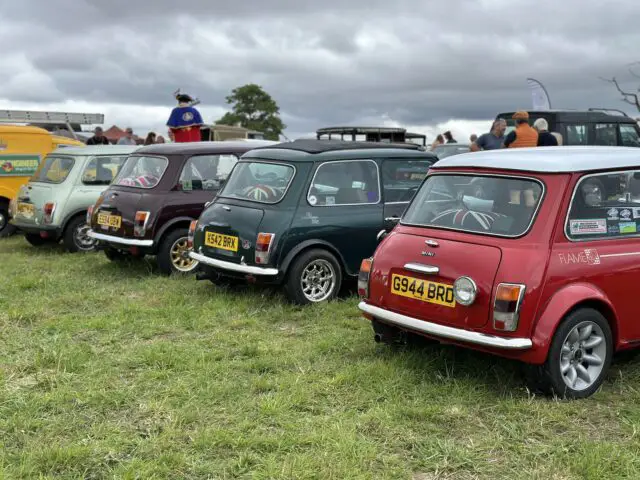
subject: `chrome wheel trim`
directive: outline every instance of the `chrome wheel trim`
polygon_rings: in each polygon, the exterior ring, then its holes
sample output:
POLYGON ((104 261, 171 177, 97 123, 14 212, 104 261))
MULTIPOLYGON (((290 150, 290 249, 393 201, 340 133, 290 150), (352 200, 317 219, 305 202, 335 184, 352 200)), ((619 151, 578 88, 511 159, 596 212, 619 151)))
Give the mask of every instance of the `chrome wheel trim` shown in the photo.
POLYGON ((7 219, 3 212, 0 211, 0 231, 4 229, 7 225, 7 219))
POLYGON ((324 259, 316 259, 307 264, 301 273, 300 284, 302 292, 306 299, 314 303, 321 302, 330 297, 334 290, 336 285, 336 273, 332 263, 324 259))
POLYGON ((170 248, 170 260, 172 265, 177 271, 185 273, 190 272, 196 268, 198 264, 198 262, 190 258, 185 256, 185 254, 188 250, 187 245, 187 237, 183 237, 176 240, 170 248))
POLYGON ((89 225, 85 223, 86 224, 82 224, 75 228, 73 237, 75 243, 79 250, 87 251, 94 250, 97 241, 87 235, 90 229, 89 225))
POLYGON ((591 321, 584 321, 574 327, 565 338, 562 344, 559 365, 561 375, 566 386, 575 391, 581 391, 589 388, 598 380, 603 370, 607 354, 607 345, 603 331, 597 324, 591 321))

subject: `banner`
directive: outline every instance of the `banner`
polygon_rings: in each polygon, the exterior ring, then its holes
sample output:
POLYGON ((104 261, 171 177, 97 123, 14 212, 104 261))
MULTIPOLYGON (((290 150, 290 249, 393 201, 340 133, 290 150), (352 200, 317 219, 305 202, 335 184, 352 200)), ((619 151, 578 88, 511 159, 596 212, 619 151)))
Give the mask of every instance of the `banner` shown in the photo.
POLYGON ((532 95, 532 99, 533 105, 532 110, 537 111, 545 111, 551 109, 550 99, 546 90, 542 83, 532 78, 527 78, 527 82, 531 90, 532 95))
POLYGON ((35 174, 40 162, 40 156, 36 155, 0 154, 0 177, 9 176, 23 176, 30 177, 35 174))

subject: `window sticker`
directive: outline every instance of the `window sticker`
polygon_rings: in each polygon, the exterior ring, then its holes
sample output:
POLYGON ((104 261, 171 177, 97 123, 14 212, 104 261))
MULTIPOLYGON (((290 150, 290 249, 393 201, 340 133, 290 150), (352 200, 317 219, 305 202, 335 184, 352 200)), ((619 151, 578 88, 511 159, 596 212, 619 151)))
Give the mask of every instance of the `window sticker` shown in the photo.
POLYGON ((335 205, 335 197, 331 196, 327 196, 326 199, 326 205, 335 205))
POLYGON ((610 220, 618 220, 619 218, 619 210, 616 208, 611 208, 607 210, 607 219, 610 220))
POLYGON ((640 208, 638 207, 632 207, 633 217, 635 219, 640 218, 640 208))
POLYGON ((619 225, 609 225, 607 228, 607 233, 611 235, 616 235, 620 234, 620 229, 619 225))
POLYGON ((631 209, 627 208, 625 208, 620 210, 620 218, 623 220, 627 220, 631 219, 632 215, 632 213, 631 209))
POLYGON ((316 205, 317 203, 317 197, 313 195, 309 196, 308 200, 311 205, 316 205))
POLYGON ((186 191, 190 191, 193 190, 192 180, 183 180, 182 183, 182 189, 186 191))
POLYGON ((570 234, 575 235, 606 234, 607 230, 606 219, 583 219, 579 220, 570 220, 570 234))
POLYGON ((620 222, 619 225, 619 230, 621 234, 634 233, 638 232, 637 231, 636 224, 635 222, 620 222))

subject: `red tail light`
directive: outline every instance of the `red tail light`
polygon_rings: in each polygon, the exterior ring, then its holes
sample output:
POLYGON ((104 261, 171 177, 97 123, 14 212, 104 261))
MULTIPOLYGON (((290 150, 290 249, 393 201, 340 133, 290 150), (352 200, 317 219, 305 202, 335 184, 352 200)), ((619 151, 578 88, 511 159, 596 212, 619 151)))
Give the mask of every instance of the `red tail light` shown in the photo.
POLYGON ((526 285, 501 283, 499 284, 495 295, 493 317, 493 325, 495 330, 506 331, 515 331, 518 325, 520 308, 525 291, 526 285))
POLYGON ((145 237, 147 223, 151 212, 145 211, 137 211, 135 215, 134 224, 134 236, 139 237, 145 237))
POLYGON ((187 248, 192 250, 193 246, 193 242, 196 229, 197 225, 197 221, 195 220, 190 223, 188 234, 187 243, 187 248))
POLYGON ((44 214, 43 219, 44 224, 48 224, 52 223, 56 205, 54 202, 48 202, 44 204, 43 212, 44 214))
POLYGON ((256 245, 255 250, 255 264, 267 264, 269 261, 270 252, 272 247, 275 236, 275 234, 269 233, 259 233, 257 237, 256 245))
POLYGON ((370 273, 372 268, 373 260, 372 258, 367 258, 362 261, 360 269, 358 276, 358 295, 362 298, 368 298, 369 294, 369 287, 370 273))
POLYGON ((94 206, 89 206, 88 211, 87 209, 86 221, 87 225, 91 226, 92 215, 93 217, 94 206))

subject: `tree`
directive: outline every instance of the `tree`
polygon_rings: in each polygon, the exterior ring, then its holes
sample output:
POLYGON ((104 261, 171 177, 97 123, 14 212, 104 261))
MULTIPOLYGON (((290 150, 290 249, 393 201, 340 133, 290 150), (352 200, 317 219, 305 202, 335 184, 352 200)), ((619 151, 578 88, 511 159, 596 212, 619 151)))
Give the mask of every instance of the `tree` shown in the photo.
MULTIPOLYGON (((636 107, 640 113, 640 89, 639 87, 636 94, 630 91, 623 90, 615 76, 610 79, 602 79, 613 84, 622 96, 622 100, 627 103, 636 107)), ((640 66, 640 62, 634 62, 628 66, 628 70, 631 75, 636 78, 640 80, 640 74, 634 72, 634 67, 640 66)))
POLYGON ((261 86, 254 84, 248 84, 243 86, 233 89, 230 95, 226 97, 226 103, 233 106, 231 112, 227 112, 224 116, 215 122, 216 124, 227 125, 234 125, 238 124, 243 127, 252 130, 263 132, 266 139, 273 140, 278 140, 280 135, 286 127, 279 116, 280 112, 278 106, 271 96, 263 90, 261 86))

